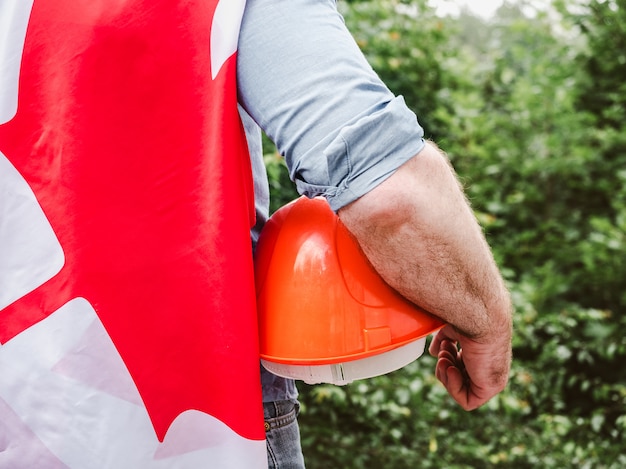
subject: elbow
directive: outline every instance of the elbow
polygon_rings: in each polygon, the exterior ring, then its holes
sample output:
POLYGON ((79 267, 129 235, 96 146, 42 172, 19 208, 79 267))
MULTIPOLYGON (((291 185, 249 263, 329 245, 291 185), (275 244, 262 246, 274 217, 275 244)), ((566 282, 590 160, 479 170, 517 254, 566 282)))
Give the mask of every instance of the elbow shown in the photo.
POLYGON ((437 200, 442 193, 456 193, 458 199, 464 199, 462 192, 447 158, 434 144, 428 142, 423 150, 399 168, 386 180, 359 199, 338 211, 338 215, 347 228, 359 238, 361 233, 366 234, 375 231, 382 234, 400 231, 403 226, 421 221, 425 223, 432 219, 433 208, 437 206, 437 200))

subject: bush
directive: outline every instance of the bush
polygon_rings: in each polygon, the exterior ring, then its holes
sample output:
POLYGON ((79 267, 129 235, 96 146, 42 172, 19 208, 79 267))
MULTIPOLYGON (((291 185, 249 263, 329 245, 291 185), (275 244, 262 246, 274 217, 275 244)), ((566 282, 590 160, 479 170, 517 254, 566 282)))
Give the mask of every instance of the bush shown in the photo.
MULTIPOLYGON (((626 261, 626 105, 624 56, 626 1, 558 2, 559 10, 536 11, 531 21, 520 8, 506 4, 489 24, 466 13, 456 19, 435 17, 422 0, 356 0, 340 3, 348 25, 379 75, 415 109, 425 130, 449 153, 511 289, 515 308, 514 359, 509 388, 480 409, 470 413, 460 410, 433 376, 434 359, 426 355, 396 373, 342 387, 300 385, 302 405, 301 430, 307 468, 483 468, 578 468, 609 469, 626 467, 626 367, 622 366, 626 356, 626 261)), ((295 197, 281 160, 270 154, 266 157, 277 206, 295 197)))

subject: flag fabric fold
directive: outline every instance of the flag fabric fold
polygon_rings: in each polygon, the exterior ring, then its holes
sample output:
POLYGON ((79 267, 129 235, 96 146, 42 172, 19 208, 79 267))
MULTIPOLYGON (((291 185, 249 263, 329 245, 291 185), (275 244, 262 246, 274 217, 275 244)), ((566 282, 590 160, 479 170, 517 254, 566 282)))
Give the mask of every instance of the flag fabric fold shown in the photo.
POLYGON ((10 37, 0 45, 0 320, 0 441, 9 442, 0 453, 1 467, 34 467, 8 464, 12 461, 40 461, 37 467, 116 468, 201 467, 250 468, 266 466, 259 374, 256 312, 249 231, 254 219, 252 179, 245 138, 237 110, 236 71, 236 39, 245 1, 59 0, 4 0, 1 23, 10 25, 10 37))

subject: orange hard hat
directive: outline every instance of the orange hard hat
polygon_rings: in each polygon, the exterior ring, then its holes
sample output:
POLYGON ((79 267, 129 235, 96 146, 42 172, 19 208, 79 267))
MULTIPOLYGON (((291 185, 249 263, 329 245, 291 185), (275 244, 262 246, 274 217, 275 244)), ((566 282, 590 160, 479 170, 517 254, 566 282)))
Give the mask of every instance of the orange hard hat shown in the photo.
POLYGON ((278 210, 268 221, 262 232, 256 249, 255 268, 259 322, 261 360, 267 369, 279 375, 303 380, 311 384, 322 382, 345 384, 354 380, 380 375, 405 366, 424 352, 426 336, 441 328, 444 323, 406 300, 384 282, 369 263, 356 241, 322 197, 310 199, 301 197, 278 210))

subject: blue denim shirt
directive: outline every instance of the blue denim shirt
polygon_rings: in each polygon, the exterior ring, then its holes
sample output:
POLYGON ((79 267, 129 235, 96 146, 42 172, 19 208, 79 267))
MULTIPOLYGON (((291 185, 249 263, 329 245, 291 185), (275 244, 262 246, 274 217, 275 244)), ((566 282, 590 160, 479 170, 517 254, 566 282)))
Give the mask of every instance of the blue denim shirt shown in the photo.
MULTIPOLYGON (((334 0, 293 0, 282 2, 274 0, 255 0, 247 2, 240 33, 238 53, 238 86, 242 115, 249 140, 255 183, 255 192, 258 223, 251 234, 254 243, 268 215, 269 190, 262 158, 259 125, 275 143, 286 163, 300 193, 311 197, 321 195, 326 197, 333 209, 337 210, 364 195, 391 175, 400 166, 418 153, 424 147, 423 132, 415 115, 406 105, 402 97, 394 96, 372 69, 345 26, 334 0)), ((293 398, 298 394, 292 381, 276 377, 262 369, 264 402, 293 398)))

